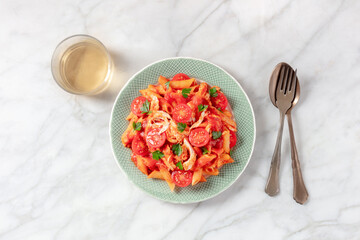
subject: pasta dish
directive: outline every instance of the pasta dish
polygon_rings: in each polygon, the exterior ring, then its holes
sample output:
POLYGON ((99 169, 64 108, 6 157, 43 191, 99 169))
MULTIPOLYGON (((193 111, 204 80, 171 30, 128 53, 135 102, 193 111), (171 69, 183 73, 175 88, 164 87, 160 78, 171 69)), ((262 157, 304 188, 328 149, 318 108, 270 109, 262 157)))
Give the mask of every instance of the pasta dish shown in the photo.
POLYGON ((231 157, 231 150, 236 144, 237 139, 235 133, 237 129, 227 98, 218 86, 210 86, 205 82, 192 78, 182 73, 178 73, 171 80, 159 75, 157 84, 151 85, 140 91, 141 96, 135 98, 131 104, 131 111, 127 118, 129 124, 121 138, 123 145, 132 149, 131 159, 139 170, 149 178, 161 179, 166 181, 172 192, 176 186, 185 187, 206 181, 206 177, 218 175, 221 167, 225 164, 235 162, 231 157))

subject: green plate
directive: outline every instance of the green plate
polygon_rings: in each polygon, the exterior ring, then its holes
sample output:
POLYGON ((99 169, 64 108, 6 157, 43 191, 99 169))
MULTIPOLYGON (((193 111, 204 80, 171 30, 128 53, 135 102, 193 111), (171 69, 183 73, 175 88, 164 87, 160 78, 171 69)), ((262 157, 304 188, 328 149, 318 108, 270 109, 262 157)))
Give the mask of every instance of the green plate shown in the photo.
POLYGON ((120 168, 128 178, 131 181, 138 187, 145 192, 156 198, 166 201, 176 203, 191 203, 203 201, 213 197, 224 191, 234 183, 244 170, 248 164, 253 151, 255 140, 255 119, 253 110, 250 102, 246 94, 240 85, 233 77, 220 67, 206 61, 192 58, 179 57, 166 59, 154 63, 146 67, 134 75, 120 91, 114 104, 110 121, 110 136, 113 153, 120 168), (121 136, 127 127, 129 122, 124 118, 129 114, 131 102, 135 97, 140 96, 139 90, 146 88, 150 84, 156 84, 159 76, 171 77, 180 72, 195 78, 206 81, 209 85, 216 85, 220 87, 227 97, 232 108, 238 128, 237 137, 238 141, 232 152, 232 158, 236 161, 221 168, 219 176, 211 176, 205 182, 183 188, 176 187, 174 192, 171 192, 166 182, 161 180, 154 179, 150 179, 138 170, 131 160, 131 150, 123 146, 121 142, 121 136))

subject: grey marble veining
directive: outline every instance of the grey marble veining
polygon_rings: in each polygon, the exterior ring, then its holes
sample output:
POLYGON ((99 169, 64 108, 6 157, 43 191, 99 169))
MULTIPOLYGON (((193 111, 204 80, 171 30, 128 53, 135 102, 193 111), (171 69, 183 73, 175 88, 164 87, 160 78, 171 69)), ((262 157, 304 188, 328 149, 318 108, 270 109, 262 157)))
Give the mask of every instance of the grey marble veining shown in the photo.
POLYGON ((86 1, 2 0, 0 4, 0 150, 0 239, 144 239, 293 239, 360 239, 360 107, 360 1, 324 1, 291 1, 287 0, 273 1, 258 0, 252 1, 140 1, 90 0, 86 1), (205 59, 219 65, 228 71, 237 79, 248 94, 254 108, 257 127, 257 140, 253 156, 247 169, 233 186, 217 197, 199 204, 178 205, 161 202, 144 194, 128 181, 118 168, 111 153, 108 132, 108 123, 113 102, 122 85, 136 72, 151 62, 172 56, 188 56, 205 59), (108 91, 96 97, 73 96, 61 90, 52 79, 50 68, 51 55, 58 42, 70 35, 80 33, 90 34, 101 40, 111 52, 117 69, 112 85, 108 91), (272 69, 280 61, 286 61, 296 68, 301 82, 301 98, 293 113, 294 128, 305 181, 310 195, 309 202, 303 206, 296 204, 292 198, 292 178, 288 130, 285 124, 280 184, 282 192, 272 199, 263 192, 275 143, 279 117, 268 96, 268 82, 272 69))

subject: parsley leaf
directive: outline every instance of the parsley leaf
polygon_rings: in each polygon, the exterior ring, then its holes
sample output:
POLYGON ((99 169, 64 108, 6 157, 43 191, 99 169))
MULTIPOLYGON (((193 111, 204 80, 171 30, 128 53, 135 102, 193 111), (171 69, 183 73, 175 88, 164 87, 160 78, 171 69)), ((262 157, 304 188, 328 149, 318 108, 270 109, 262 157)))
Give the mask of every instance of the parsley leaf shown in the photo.
POLYGON ((216 109, 218 110, 223 113, 223 112, 220 107, 216 109))
POLYGON ((168 89, 169 89, 170 81, 169 81, 165 83, 165 85, 167 88, 168 89))
POLYGON ((176 162, 176 166, 181 170, 183 170, 183 166, 180 160, 177 164, 176 162))
POLYGON ((150 110, 149 112, 150 108, 150 104, 148 100, 146 100, 140 108, 142 114, 145 113, 150 114, 151 112, 150 110))
POLYGON ((221 137, 222 133, 221 131, 213 131, 212 134, 212 138, 215 140, 221 137))
POLYGON ((179 132, 183 132, 186 128, 188 126, 184 123, 177 123, 177 129, 179 132))
POLYGON ((159 150, 155 150, 157 151, 152 152, 152 158, 156 160, 158 160, 164 157, 165 155, 161 152, 159 150))
POLYGON ((198 108, 199 112, 201 112, 208 108, 208 105, 204 105, 200 104, 199 106, 198 104, 198 108))
POLYGON ((189 93, 191 92, 191 88, 186 88, 182 89, 182 96, 185 98, 187 98, 189 93))
POLYGON ((134 130, 136 131, 140 131, 141 129, 141 123, 139 122, 135 123, 134 121, 132 125, 134 130))
POLYGON ((230 150, 229 155, 231 156, 233 152, 234 151, 230 150))
POLYGON ((209 92, 210 96, 213 97, 217 97, 218 95, 217 91, 215 87, 214 87, 210 89, 209 92))
POLYGON ((182 153, 182 148, 180 144, 176 144, 172 146, 172 151, 178 156, 180 156, 182 153))
POLYGON ((204 156, 206 154, 209 153, 208 149, 204 147, 202 147, 202 152, 204 156))

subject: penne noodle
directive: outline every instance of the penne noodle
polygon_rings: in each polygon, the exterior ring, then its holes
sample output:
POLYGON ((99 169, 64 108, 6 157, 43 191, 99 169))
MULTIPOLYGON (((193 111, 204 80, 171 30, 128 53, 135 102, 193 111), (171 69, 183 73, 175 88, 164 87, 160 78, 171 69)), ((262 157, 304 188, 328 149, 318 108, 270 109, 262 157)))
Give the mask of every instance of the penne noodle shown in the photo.
POLYGON ((131 112, 130 113, 127 117, 126 120, 131 121, 131 120, 136 121, 137 121, 138 117, 134 114, 131 112))
POLYGON ((127 128, 122 135, 121 140, 124 146, 126 147, 130 147, 131 142, 134 137, 136 133, 133 129, 133 126, 134 120, 131 120, 129 123, 129 124, 127 128))
POLYGON ((197 160, 197 164, 196 169, 201 168, 207 164, 208 164, 218 156, 214 154, 206 154, 204 155, 203 155, 199 158, 197 160))
POLYGON ((217 164, 217 168, 219 168, 223 166, 225 164, 232 163, 235 161, 229 156, 231 155, 227 154, 224 153, 223 155, 222 153, 218 159, 217 164))
POLYGON ((206 175, 210 175, 214 176, 219 174, 219 170, 216 168, 205 168, 207 169, 203 169, 203 173, 206 175))
POLYGON ((190 88, 190 87, 193 83, 196 80, 193 78, 190 79, 178 81, 170 81, 170 87, 177 89, 190 88))
POLYGON ((142 159, 141 159, 137 157, 136 160, 137 158, 137 165, 136 165, 139 170, 146 175, 148 175, 147 168, 145 164, 143 163, 142 159))
POLYGON ((223 112, 224 115, 230 118, 232 117, 232 114, 229 112, 231 111, 225 110, 223 112))
POLYGON ((230 151, 230 134, 229 130, 225 129, 227 130, 224 130, 222 134, 223 140, 223 149, 225 153, 229 153, 230 151))
POLYGON ((168 79, 162 76, 159 76, 158 81, 159 84, 163 86, 165 86, 165 83, 169 81, 168 79))
POLYGON ((192 185, 196 185, 199 181, 200 183, 200 181, 202 177, 202 168, 199 169, 195 171, 194 170, 192 181, 192 185))
POLYGON ((162 167, 160 167, 160 172, 163 176, 163 177, 169 186, 170 190, 173 191, 175 187, 175 185, 172 180, 171 177, 171 176, 168 170, 162 167))
POLYGON ((148 176, 148 178, 152 178, 165 180, 161 172, 156 170, 152 171, 148 176))
POLYGON ((206 182, 207 181, 205 177, 202 175, 200 181, 201 182, 206 182))
POLYGON ((159 94, 152 91, 148 89, 142 89, 144 90, 140 90, 140 93, 146 98, 151 101, 153 96, 158 97, 156 98, 161 98, 161 96, 159 94))

